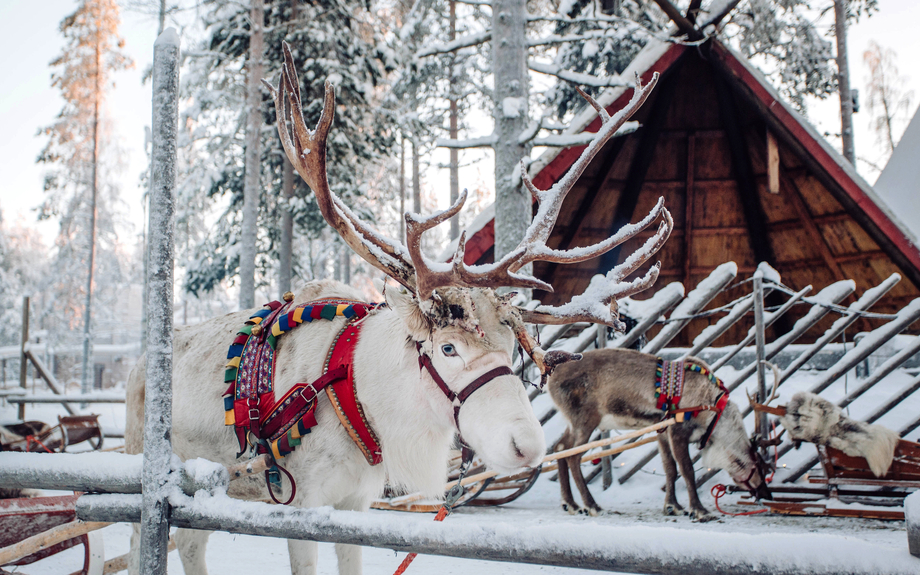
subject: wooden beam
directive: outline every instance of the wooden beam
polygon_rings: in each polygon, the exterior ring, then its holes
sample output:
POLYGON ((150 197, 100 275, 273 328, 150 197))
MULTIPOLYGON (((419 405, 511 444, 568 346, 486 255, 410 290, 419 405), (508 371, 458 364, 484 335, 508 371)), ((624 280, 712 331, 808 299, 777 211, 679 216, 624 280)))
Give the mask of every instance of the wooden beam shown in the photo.
POLYGON ((780 160, 778 147, 776 139, 771 131, 767 128, 766 133, 767 179, 767 190, 773 194, 779 194, 780 190, 780 160))
MULTIPOLYGON (((790 177, 782 176, 784 187, 789 191, 787 197, 799 216, 802 226, 805 230, 818 250, 825 264, 831 271, 834 277, 838 281, 846 279, 826 240, 812 218, 798 187, 790 177)), ((857 294, 861 291, 857 287, 857 294)))
MULTIPOLYGON (((640 133, 638 145, 629 170, 626 182, 618 200, 616 209, 608 235, 612 235, 631 221, 647 173, 653 159, 656 147, 677 87, 678 77, 677 71, 681 65, 678 61, 668 69, 668 75, 659 81, 656 97, 644 126, 640 133)), ((597 273, 605 273, 617 265, 622 246, 617 246, 601 256, 597 273)))
POLYGON ((714 77, 722 122, 725 127, 729 142, 733 170, 736 177, 739 195, 748 229, 751 246, 755 261, 768 263, 775 266, 775 257, 768 239, 765 217, 758 197, 757 186, 748 150, 739 120, 739 113, 730 87, 723 76, 717 73, 714 77))
POLYGON ((75 521, 62 524, 48 530, 27 538, 17 543, 0 549, 0 565, 6 565, 62 542, 108 526, 110 522, 89 522, 75 521))
POLYGON ((687 35, 689 39, 693 41, 701 39, 703 37, 700 31, 696 29, 692 23, 684 17, 676 7, 668 0, 653 0, 662 10, 677 26, 680 32, 687 35))
POLYGON ((687 139, 687 154, 686 177, 685 204, 684 237, 684 286, 691 286, 690 269, 692 254, 693 206, 694 198, 695 154, 695 144, 696 140, 695 136, 692 132, 687 139))
POLYGON ((686 12, 686 17, 688 21, 694 24, 696 23, 697 18, 702 1, 703 0, 691 0, 691 1, 686 12))

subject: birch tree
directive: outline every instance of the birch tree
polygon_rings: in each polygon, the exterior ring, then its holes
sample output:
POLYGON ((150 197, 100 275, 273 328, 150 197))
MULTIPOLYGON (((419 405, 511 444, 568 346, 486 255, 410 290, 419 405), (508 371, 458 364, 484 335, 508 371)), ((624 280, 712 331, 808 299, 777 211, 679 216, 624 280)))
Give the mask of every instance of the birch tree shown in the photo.
POLYGON ((261 130, 263 117, 261 83, 263 75, 263 38, 264 12, 262 0, 251 0, 249 49, 248 60, 246 109, 247 115, 247 123, 245 149, 245 167, 243 189, 243 212, 241 236, 240 265, 240 292, 239 297, 240 309, 248 309, 255 306, 255 268, 258 207, 260 201, 261 175, 261 130))
POLYGON ((900 136, 894 135, 900 132, 904 124, 909 121, 912 108, 913 91, 905 91, 906 80, 899 72, 897 65, 897 55, 893 50, 884 48, 874 40, 869 42, 869 48, 863 54, 863 60, 869 70, 865 101, 866 110, 870 115, 870 127, 876 136, 877 142, 884 149, 884 158, 890 156, 894 149, 900 136))
MULTIPOLYGON (((65 39, 65 46, 60 56, 52 61, 52 86, 59 89, 65 105, 53 123, 40 131, 49 138, 37 161, 50 167, 45 179, 46 198, 40 210, 40 218, 59 217, 60 229, 56 244, 58 262, 64 267, 57 273, 75 272, 74 267, 83 264, 85 270, 82 309, 78 312, 73 301, 69 307, 74 319, 81 317, 83 326, 83 344, 81 384, 83 392, 89 391, 91 375, 93 308, 100 214, 111 224, 111 211, 114 191, 107 180, 105 156, 109 142, 105 123, 104 108, 106 94, 112 86, 111 74, 134 65, 121 51, 125 42, 118 36, 119 8, 115 0, 84 0, 73 13, 64 18, 59 28, 65 39)), ((72 284, 67 291, 79 293, 72 284)), ((110 224, 105 232, 115 234, 110 224)))

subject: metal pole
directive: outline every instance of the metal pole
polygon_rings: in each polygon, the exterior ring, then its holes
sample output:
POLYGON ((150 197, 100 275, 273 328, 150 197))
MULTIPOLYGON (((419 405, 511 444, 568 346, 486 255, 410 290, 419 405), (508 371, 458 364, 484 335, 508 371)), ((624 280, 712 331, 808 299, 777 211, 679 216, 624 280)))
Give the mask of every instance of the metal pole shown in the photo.
POLYGON ((176 139, 178 115, 179 36, 171 26, 159 36, 154 45, 152 113, 152 179, 150 199, 147 284, 148 331, 147 336, 144 445, 142 479, 142 490, 140 569, 146 575, 167 574, 168 521, 169 509, 167 484, 172 454, 171 442, 172 396, 173 267, 174 196, 176 181, 176 139))
MULTIPOLYGON (((765 363, 765 340, 763 272, 759 269, 753 276, 755 334, 756 356, 756 368, 759 398, 760 403, 766 401, 767 395, 766 390, 765 363)), ((758 439, 762 440, 766 438, 768 428, 767 413, 761 412, 757 421, 756 427, 758 439)), ((766 458, 767 452, 765 446, 761 446, 761 450, 766 458)))
MULTIPOLYGON (((20 387, 26 390, 27 386, 26 380, 27 378, 27 371, 28 363, 26 355, 26 347, 29 337, 29 310, 30 300, 29 296, 23 296, 22 324, 21 345, 20 362, 20 387)), ((18 409, 18 419, 25 420, 25 404, 21 404, 18 409)))

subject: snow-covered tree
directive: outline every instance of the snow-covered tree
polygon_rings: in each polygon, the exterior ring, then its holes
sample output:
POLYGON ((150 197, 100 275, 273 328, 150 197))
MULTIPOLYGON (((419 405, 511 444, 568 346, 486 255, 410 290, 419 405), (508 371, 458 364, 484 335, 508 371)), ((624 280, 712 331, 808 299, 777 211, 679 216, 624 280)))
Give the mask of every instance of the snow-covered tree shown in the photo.
POLYGON ((59 89, 65 105, 53 123, 40 131, 49 139, 37 161, 48 166, 45 182, 46 198, 41 208, 40 218, 59 218, 60 228, 55 248, 55 277, 58 283, 59 306, 70 322, 83 324, 83 354, 82 387, 87 392, 89 385, 94 295, 100 285, 112 287, 120 275, 114 219, 117 192, 110 177, 115 161, 104 112, 105 96, 112 85, 111 74, 132 66, 130 59, 121 52, 124 42, 118 34, 119 8, 115 0, 82 0, 75 11, 61 21, 60 30, 66 40, 61 56, 52 61, 52 86, 59 89), (106 278, 105 282, 95 282, 96 273, 106 278))
MULTIPOLYGON (((250 39, 248 7, 211 1, 205 2, 203 13, 207 36, 202 45, 187 51, 188 64, 183 81, 183 92, 193 103, 181 113, 187 136, 182 141, 186 174, 180 186, 178 225, 212 211, 219 214, 214 226, 189 225, 192 235, 186 257, 186 288, 193 293, 211 290, 225 280, 233 281, 240 267, 240 236, 245 144, 244 135, 247 107, 245 100, 245 70, 250 39)), ((373 211, 363 204, 374 163, 391 142, 391 135, 379 114, 379 86, 384 79, 386 56, 368 4, 324 1, 309 4, 287 0, 266 5, 264 27, 264 76, 274 79, 282 61, 281 42, 288 41, 300 73, 306 121, 315 123, 321 110, 324 81, 328 78, 337 86, 336 134, 329 142, 329 179, 335 191, 356 210, 373 219, 373 211)), ((281 235, 281 213, 292 212, 294 236, 304 236, 313 242, 333 242, 312 197, 298 177, 294 178, 292 197, 284 198, 284 163, 275 125, 274 109, 263 100, 264 125, 262 130, 261 181, 256 258, 257 286, 269 286, 277 268, 281 235)), ((324 267, 310 261, 310 271, 301 268, 300 251, 293 248, 293 267, 309 280, 324 267)), ((311 255, 330 253, 325 249, 317 249, 311 255)))

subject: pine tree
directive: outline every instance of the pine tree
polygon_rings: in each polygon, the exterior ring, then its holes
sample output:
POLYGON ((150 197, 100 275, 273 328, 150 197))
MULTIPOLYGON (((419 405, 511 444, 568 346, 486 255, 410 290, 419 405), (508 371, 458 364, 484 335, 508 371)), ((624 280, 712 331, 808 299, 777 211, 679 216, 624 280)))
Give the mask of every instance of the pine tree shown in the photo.
MULTIPOLYGON (((203 14, 207 37, 199 49, 189 49, 189 65, 183 81, 183 92, 193 103, 182 112, 182 124, 188 129, 182 142, 186 169, 180 184, 178 224, 214 209, 220 209, 217 225, 210 229, 193 225, 186 258, 185 288, 195 294, 211 291, 226 280, 234 281, 240 267, 241 244, 238 232, 241 223, 245 140, 245 70, 251 35, 248 10, 236 4, 208 1, 203 14)), ((281 41, 288 41, 300 72, 307 123, 317 121, 322 105, 323 84, 328 77, 336 87, 337 106, 335 136, 329 140, 329 180, 335 191, 356 211, 372 218, 373 212, 364 202, 375 163, 393 140, 379 114, 379 86, 384 80, 386 56, 379 32, 370 18, 370 6, 356 1, 303 3, 286 0, 267 4, 264 13, 264 77, 274 79, 281 65, 281 41)), ((332 254, 324 245, 333 240, 309 191, 298 176, 294 178, 292 197, 285 198, 283 157, 275 126, 276 117, 263 92, 262 106, 261 183, 256 244, 256 288, 270 285, 277 272, 284 211, 292 213, 292 236, 314 245, 304 250, 292 249, 292 265, 306 280, 322 274, 322 261, 332 254), (299 254, 314 249, 301 263, 299 254)))
MULTIPOLYGON (((98 240, 106 240, 110 248, 114 233, 111 211, 114 191, 107 180, 105 156, 109 144, 104 113, 105 95, 112 86, 111 73, 133 66, 131 60, 121 52, 125 42, 118 36, 119 10, 115 0, 84 0, 75 11, 62 21, 60 29, 65 38, 65 47, 61 55, 52 62, 52 86, 59 89, 66 104, 53 123, 40 131, 50 139, 36 161, 51 166, 45 181, 47 196, 41 208, 41 218, 60 217, 60 229, 57 241, 57 272, 65 282, 60 291, 71 320, 82 319, 83 335, 82 390, 89 391, 94 294, 96 283, 98 240), (81 266, 86 270, 84 300, 81 311, 75 301, 78 270, 81 266)), ((106 265, 117 267, 118 263, 109 258, 106 265)))

